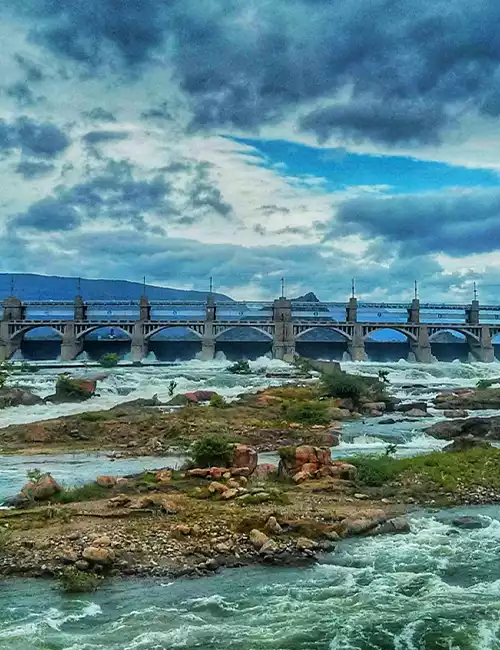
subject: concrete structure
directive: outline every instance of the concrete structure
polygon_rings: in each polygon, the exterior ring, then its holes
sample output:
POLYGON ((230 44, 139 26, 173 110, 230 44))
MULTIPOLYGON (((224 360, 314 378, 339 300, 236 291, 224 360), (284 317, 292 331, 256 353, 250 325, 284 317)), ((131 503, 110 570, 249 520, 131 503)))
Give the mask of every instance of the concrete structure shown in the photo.
POLYGON ((269 339, 274 358, 289 361, 295 357, 297 343, 308 332, 317 328, 327 329, 344 336, 351 359, 358 361, 366 360, 365 341, 373 332, 383 329, 392 329, 404 334, 409 342, 410 352, 409 359, 424 363, 432 362, 431 337, 444 329, 464 334, 469 347, 470 360, 489 362, 494 360, 493 337, 500 332, 500 325, 480 323, 480 311, 491 309, 499 312, 494 318, 500 318, 500 307, 481 307, 476 298, 469 306, 437 305, 425 305, 426 311, 432 308, 459 310, 463 315, 462 322, 446 323, 426 320, 421 317, 421 304, 416 296, 409 305, 379 304, 361 305, 353 295, 347 305, 340 303, 298 303, 283 297, 254 309, 250 318, 248 311, 249 303, 216 303, 210 296, 206 303, 151 301, 143 295, 138 302, 116 301, 85 303, 82 296, 76 296, 74 302, 22 302, 13 296, 3 301, 3 313, 0 322, 0 361, 8 359, 20 348, 24 335, 31 330, 40 327, 48 327, 60 333, 62 338, 61 361, 71 361, 82 351, 85 337, 92 332, 103 327, 119 328, 130 336, 131 344, 131 359, 139 362, 147 356, 149 339, 166 328, 185 327, 200 338, 202 358, 208 360, 214 358, 218 336, 236 327, 253 328, 269 339), (97 319, 89 316, 89 312, 102 305, 113 308, 135 306, 137 318, 124 318, 112 315, 97 319), (49 317, 38 319, 26 317, 26 311, 41 307, 53 310, 59 308, 70 309, 73 318, 49 317), (400 309, 407 315, 401 320, 384 319, 382 310, 400 309), (360 318, 360 307, 378 310, 379 321, 360 318), (156 307, 172 310, 172 316, 155 318, 152 311, 156 307), (344 320, 335 320, 330 314, 330 309, 344 309, 344 320), (200 311, 200 316, 178 314, 188 307, 192 311, 193 307, 200 311), (241 311, 236 315, 224 316, 219 312, 241 307, 241 311), (313 316, 305 315, 308 309, 313 316))

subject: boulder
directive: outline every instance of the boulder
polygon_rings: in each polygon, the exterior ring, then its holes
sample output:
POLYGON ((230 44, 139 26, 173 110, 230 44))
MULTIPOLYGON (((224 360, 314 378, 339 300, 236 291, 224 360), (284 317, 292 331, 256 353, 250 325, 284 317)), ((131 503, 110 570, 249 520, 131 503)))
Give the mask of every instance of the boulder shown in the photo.
POLYGON ((425 433, 439 439, 450 440, 465 436, 470 436, 476 438, 483 439, 500 440, 500 416, 494 416, 492 417, 474 417, 465 419, 445 420, 437 423, 425 429, 425 433))
POLYGON ((279 548, 277 543, 272 539, 268 539, 261 547, 259 550, 259 554, 264 555, 271 555, 275 553, 278 549, 279 548))
POLYGON ((329 475, 335 478, 346 480, 354 480, 357 475, 357 468, 353 465, 349 463, 338 461, 333 461, 330 467, 329 475))
POLYGON ((283 531, 275 516, 271 516, 266 523, 266 530, 271 534, 276 535, 280 535, 283 531))
POLYGON ((131 498, 124 494, 120 494, 115 497, 111 498, 108 502, 109 507, 113 507, 116 508, 121 507, 125 507, 131 503, 131 498))
POLYGON ((83 549, 82 555, 83 559, 93 564, 100 564, 105 566, 112 564, 115 558, 115 554, 111 549, 103 547, 94 546, 90 546, 83 549))
POLYGON ((250 468, 246 467, 240 467, 238 468, 230 468, 229 472, 230 472, 231 476, 236 477, 242 477, 247 478, 250 476, 251 472, 250 473, 250 468))
POLYGON ((484 440, 470 436, 464 436, 457 438, 451 443, 445 446, 442 451, 449 452, 459 452, 468 450, 474 448, 478 447, 483 448, 491 448, 492 445, 488 442, 484 440))
POLYGON ((213 396, 218 395, 217 391, 202 390, 198 390, 193 392, 185 393, 184 396, 188 401, 194 403, 209 402, 213 396))
POLYGON ((293 475, 292 480, 297 484, 301 483, 305 481, 311 477, 310 473, 306 471, 300 471, 293 475))
POLYGON ((467 410, 461 409, 457 409, 453 410, 446 410, 443 412, 443 416, 450 419, 454 419, 467 418, 469 414, 467 410))
POLYGON ((420 409, 412 409, 405 412, 406 416, 410 418, 418 418, 433 417, 425 411, 420 409))
POLYGON ((340 533, 343 537, 354 536, 367 534, 371 530, 387 521, 387 516, 383 513, 371 516, 349 517, 341 521, 340 533))
POLYGON ((191 478, 205 478, 209 476, 210 474, 210 469, 204 468, 194 468, 196 469, 191 469, 187 471, 187 476, 191 478))
POLYGON ((480 389, 455 390, 451 393, 442 393, 436 396, 434 400, 434 404, 436 408, 446 410, 454 410, 458 409, 473 410, 500 409, 500 388, 496 387, 490 387, 492 388, 480 389))
POLYGON ((249 468, 251 474, 257 466, 258 459, 258 455, 255 449, 247 445, 241 444, 237 444, 234 448, 232 463, 232 468, 249 468))
POLYGON ((31 406, 43 403, 43 399, 32 393, 29 390, 21 388, 14 387, 12 388, 0 388, 0 409, 16 406, 31 406))
POLYGON ((59 493, 62 489, 60 485, 55 481, 49 473, 42 476, 35 482, 30 481, 22 489, 21 493, 30 499, 38 501, 43 501, 59 493))
POLYGON ((260 550, 269 540, 268 536, 263 533, 257 529, 253 529, 250 531, 249 538, 251 543, 256 550, 260 550))
POLYGON ((337 407, 333 407, 328 410, 328 415, 331 420, 336 421, 342 421, 347 419, 351 417, 351 411, 347 409, 337 407))
POLYGON ((60 403, 86 401, 94 395, 96 390, 96 381, 88 378, 66 376, 62 375, 58 380, 56 384, 56 393, 45 398, 45 402, 60 403))
POLYGON ((405 534, 410 532, 410 526, 404 517, 396 517, 388 520, 379 524, 373 528, 369 530, 366 534, 370 536, 378 535, 383 534, 405 534))
POLYGON ((164 469, 166 470, 161 470, 156 473, 155 476, 155 480, 162 484, 166 484, 171 482, 172 478, 172 470, 168 469, 164 469))
POLYGON ((427 412, 427 402, 420 401, 420 402, 401 403, 394 406, 394 411, 399 412, 408 413, 409 411, 416 410, 427 412))
POLYGON ((489 526, 491 522, 488 518, 480 516, 476 516, 472 515, 470 516, 466 515, 457 517, 452 520, 452 524, 458 528, 469 529, 476 529, 485 528, 489 526))
POLYGON ((153 509, 168 514, 176 514, 177 511, 174 505, 169 501, 165 495, 161 494, 150 494, 137 500, 131 507, 135 509, 153 509))
POLYGON ((363 409, 362 409, 364 413, 368 412, 369 413, 374 412, 381 413, 385 412, 386 408, 386 403, 384 402, 369 402, 364 404, 363 405, 363 409))
POLYGON ((304 537, 299 537, 296 541, 296 547, 300 550, 312 550, 316 549, 318 545, 317 544, 316 542, 308 538, 304 537))
POLYGON ((252 475, 252 479, 260 479, 267 480, 271 475, 275 475, 279 469, 275 465, 271 464, 258 464, 252 475))
POLYGON ((224 484, 219 482, 214 481, 213 480, 208 487, 209 492, 213 494, 217 493, 221 494, 227 491, 228 487, 224 484))
POLYGON ((116 486, 117 478, 114 476, 107 476, 103 475, 97 477, 95 483, 101 487, 110 489, 116 486))
POLYGON ((278 450, 280 457, 280 462, 278 471, 281 475, 288 476, 293 476, 303 471, 310 474, 317 472, 321 467, 332 465, 330 448, 321 448, 308 445, 293 447, 283 447, 278 450))
POLYGON ((226 489, 222 494, 222 498, 225 500, 229 500, 235 498, 239 493, 239 489, 237 488, 229 488, 231 489, 226 489))

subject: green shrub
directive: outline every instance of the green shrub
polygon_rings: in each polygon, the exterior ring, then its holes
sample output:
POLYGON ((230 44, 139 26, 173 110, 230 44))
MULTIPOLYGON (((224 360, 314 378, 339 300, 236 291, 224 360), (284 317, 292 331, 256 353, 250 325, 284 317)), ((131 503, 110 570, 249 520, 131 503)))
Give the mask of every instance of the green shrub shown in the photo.
POLYGON ((117 366, 120 360, 119 354, 114 353, 108 353, 104 355, 99 359, 99 364, 104 367, 109 368, 117 366))
POLYGON ((232 444, 224 437, 216 434, 205 436, 194 443, 191 449, 191 457, 195 467, 214 467, 212 466, 226 467, 230 465, 232 460, 233 450, 232 444))
POLYGON ((93 500, 105 498, 109 493, 108 488, 100 486, 96 483, 90 483, 82 486, 68 489, 65 489, 50 500, 61 503, 69 503, 93 500))
POLYGON ((309 400, 310 401, 287 402, 283 403, 282 407, 285 419, 291 422, 298 422, 311 425, 320 424, 328 424, 330 419, 328 413, 328 404, 324 402, 309 400))
POLYGON ((493 385, 493 381, 484 379, 483 379, 479 381, 478 380, 476 387, 479 390, 484 390, 489 388, 493 385))
POLYGON ((36 468, 27 471, 27 476, 28 480, 34 483, 36 483, 44 474, 40 469, 36 468))
POLYGON ((225 399, 220 395, 218 394, 214 394, 210 399, 210 406, 216 408, 225 408, 227 407, 227 403, 225 399))
POLYGON ((248 360, 239 360, 228 368, 228 371, 234 374, 251 374, 251 369, 248 360))
POLYGON ((350 463, 356 466, 358 472, 356 481, 362 485, 378 487, 383 485, 395 479, 403 469, 398 461, 387 455, 376 456, 370 455, 366 455, 345 459, 350 463))
POLYGON ((330 397, 341 398, 341 399, 348 398, 353 400, 354 404, 359 404, 360 399, 364 391, 363 378, 342 372, 336 372, 332 373, 324 373, 321 377, 321 386, 323 394, 330 397))
POLYGON ((89 399, 93 393, 81 385, 79 380, 70 378, 68 375, 63 374, 58 377, 56 384, 56 394, 62 397, 66 397, 79 400, 89 399))
POLYGON ((100 585, 102 581, 102 578, 93 573, 82 572, 73 567, 65 567, 61 573, 59 579, 60 586, 63 592, 68 593, 83 593, 95 591, 100 585))

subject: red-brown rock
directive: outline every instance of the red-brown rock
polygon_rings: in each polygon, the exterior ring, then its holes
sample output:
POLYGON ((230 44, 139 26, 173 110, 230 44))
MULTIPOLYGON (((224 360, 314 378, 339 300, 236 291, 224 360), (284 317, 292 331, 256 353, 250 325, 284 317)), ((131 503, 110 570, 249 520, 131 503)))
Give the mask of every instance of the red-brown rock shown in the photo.
POLYGON ((96 483, 101 487, 110 489, 116 486, 117 478, 113 476, 106 476, 102 475, 104 476, 98 476, 96 479, 96 483))
POLYGON ((258 458, 257 453, 255 449, 247 445, 241 444, 237 444, 234 449, 232 463, 232 467, 237 468, 244 467, 248 467, 251 474, 257 466, 258 458))
POLYGON ((196 468, 187 471, 187 475, 188 477, 201 478, 205 478, 209 476, 210 474, 210 469, 204 468, 196 468))
POLYGON ((194 403, 207 402, 215 395, 218 394, 214 391, 199 390, 193 392, 185 393, 184 395, 189 401, 194 403))

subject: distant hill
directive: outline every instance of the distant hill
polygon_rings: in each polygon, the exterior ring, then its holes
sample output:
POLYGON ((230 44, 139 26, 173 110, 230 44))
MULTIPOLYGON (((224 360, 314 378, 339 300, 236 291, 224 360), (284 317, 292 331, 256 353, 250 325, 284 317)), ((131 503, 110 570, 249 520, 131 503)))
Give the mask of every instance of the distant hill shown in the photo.
MULTIPOLYGON (((0 300, 12 295, 11 286, 13 281, 13 292, 15 296, 23 300, 72 300, 77 292, 77 279, 69 277, 47 276, 32 274, 12 274, 0 273, 0 300)), ((138 300, 143 293, 143 287, 142 283, 119 280, 95 280, 81 278, 81 294, 85 300, 138 300)), ((146 285, 147 296, 152 300, 186 300, 205 301, 208 295, 208 291, 194 291, 146 285)), ((221 300, 232 300, 227 295, 214 293, 214 298, 221 300)))

